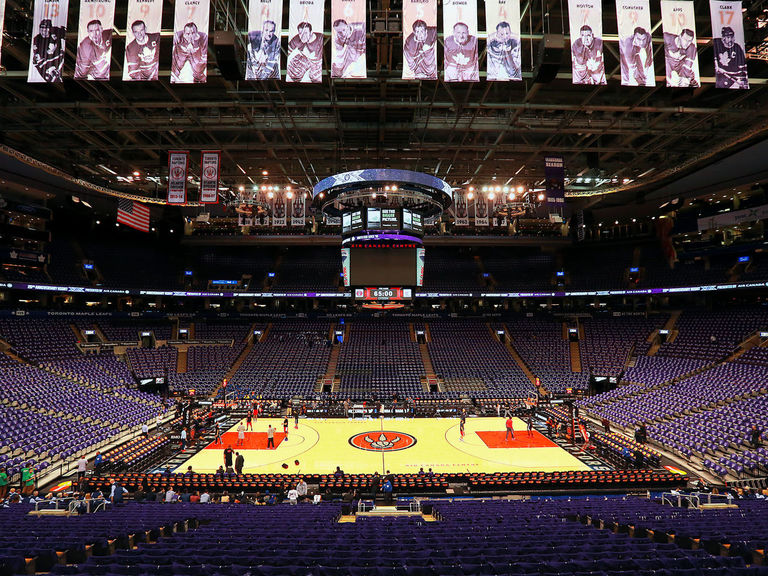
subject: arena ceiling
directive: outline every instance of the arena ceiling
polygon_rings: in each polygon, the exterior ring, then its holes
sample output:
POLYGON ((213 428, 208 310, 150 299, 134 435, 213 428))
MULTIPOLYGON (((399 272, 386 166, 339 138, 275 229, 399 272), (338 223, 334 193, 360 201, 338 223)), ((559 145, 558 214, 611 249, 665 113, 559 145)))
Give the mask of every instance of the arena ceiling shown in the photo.
MULTIPOLYGON (((608 87, 572 86, 567 48, 557 77, 549 83, 535 83, 532 72, 544 25, 552 33, 568 32, 564 5, 523 2, 522 7, 524 80, 517 83, 457 83, 401 81, 402 49, 399 14, 386 0, 369 2, 368 80, 342 81, 329 78, 330 47, 327 33, 323 83, 318 85, 226 80, 219 69, 212 35, 207 84, 172 86, 169 81, 171 30, 164 30, 159 82, 121 82, 125 28, 117 30, 110 82, 77 82, 72 80, 76 34, 70 33, 63 85, 27 84, 26 77, 31 29, 31 1, 8 0, 3 56, 4 75, 0 77, 0 142, 78 177, 109 188, 163 197, 169 149, 191 150, 192 172, 196 173, 200 149, 222 149, 222 182, 233 188, 266 182, 307 187, 334 173, 368 167, 392 167, 432 173, 455 186, 513 182, 531 185, 542 179, 544 154, 564 155, 572 194, 594 192, 594 179, 604 180, 601 190, 618 190, 618 194, 585 199, 583 203, 623 204, 641 202, 643 197, 736 152, 746 156, 742 164, 754 167, 746 180, 768 180, 764 146, 757 146, 768 134, 768 62, 759 58, 749 59, 750 91, 719 90, 714 88, 708 1, 695 0, 703 87, 696 89, 668 89, 658 74, 656 88, 621 88, 613 2, 604 2, 605 57, 608 87), (577 176, 592 180, 577 184, 577 176)), ((768 0, 745 1, 747 49, 763 50, 768 0)), ((213 28, 245 31, 246 3, 214 0, 213 28)), ((652 2, 656 72, 663 71, 663 49, 658 2, 652 2)), ((173 6, 166 0, 163 22, 168 27, 173 19, 173 6)), ((124 27, 126 2, 118 2, 117 24, 124 27)), ((484 22, 483 2, 478 2, 478 22, 484 22)), ((76 29, 71 13, 69 30, 76 29)))

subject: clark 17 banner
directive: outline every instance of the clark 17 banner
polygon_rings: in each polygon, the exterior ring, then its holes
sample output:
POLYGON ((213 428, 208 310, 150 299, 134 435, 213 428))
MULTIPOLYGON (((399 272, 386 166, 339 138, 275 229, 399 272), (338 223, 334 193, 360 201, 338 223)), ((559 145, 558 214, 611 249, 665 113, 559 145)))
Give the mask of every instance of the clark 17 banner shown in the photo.
POLYGON ((655 76, 653 60, 653 50, 651 34, 651 22, 649 0, 616 0, 616 5, 621 71, 621 85, 626 86, 655 86, 655 76))
POLYGON ((151 81, 158 80, 159 72, 160 38, 162 14, 162 0, 129 0, 128 4, 127 15, 126 45, 123 72, 123 81, 151 81))
POLYGON ((722 2, 710 0, 710 10, 712 27, 716 88, 749 89, 746 57, 744 48, 745 44, 741 1, 722 2))
POLYGON ((665 57, 666 87, 700 87, 699 67, 697 53, 694 2, 686 0, 661 0, 662 22, 665 57))
POLYGON ((487 81, 522 81, 521 64, 521 46, 520 9, 518 0, 485 0, 487 39, 487 81))
POLYGON ((603 55, 602 24, 602 7, 599 0, 569 0, 568 5, 572 68, 572 84, 606 85, 605 65, 603 55))
POLYGON ((62 83, 62 73, 65 55, 66 33, 68 10, 68 0, 35 0, 32 37, 28 74, 28 83, 62 83))
POLYGON ((478 40, 477 35, 477 9, 476 0, 443 0, 444 53, 444 75, 445 82, 479 82, 478 40))
POLYGON ((208 33, 209 27, 209 0, 176 0, 175 7, 174 32, 171 65, 171 83, 188 84, 207 82, 208 33))
POLYGON ((289 10, 289 36, 286 81, 300 83, 318 83, 322 82, 323 56, 324 14, 324 0, 291 0, 289 10))
POLYGON ((187 167, 188 165, 188 152, 184 151, 173 151, 169 153, 169 168, 168 191, 167 202, 170 204, 182 204, 186 202, 187 167))
POLYGON ((367 78, 366 46, 366 5, 365 0, 331 0, 332 41, 331 56, 332 54, 331 73, 331 78, 356 79, 367 78))
POLYGON ((283 10, 282 0, 249 0, 249 27, 247 45, 247 62, 245 76, 246 80, 280 79, 281 49, 281 40, 280 36, 283 10))
POLYGON ((402 78, 409 80, 437 80, 437 0, 403 0, 403 50, 404 56, 402 78))
POLYGON ((112 48, 112 31, 114 24, 115 0, 81 0, 78 30, 78 43, 74 79, 105 81, 109 80, 112 48))
POLYGON ((201 172, 200 203, 218 203, 218 192, 220 161, 221 151, 203 151, 201 154, 201 172))

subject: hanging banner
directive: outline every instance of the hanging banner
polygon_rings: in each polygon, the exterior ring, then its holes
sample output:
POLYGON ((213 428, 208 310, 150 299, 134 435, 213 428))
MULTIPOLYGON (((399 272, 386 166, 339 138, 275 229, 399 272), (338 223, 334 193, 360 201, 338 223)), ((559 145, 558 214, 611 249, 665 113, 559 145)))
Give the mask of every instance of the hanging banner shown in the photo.
POLYGON ((618 29, 621 71, 621 85, 626 86, 655 86, 655 75, 653 61, 653 52, 651 32, 651 22, 649 0, 616 0, 616 9, 618 29))
POLYGON ((247 63, 245 75, 246 80, 256 80, 279 79, 281 59, 280 54, 280 28, 282 21, 282 0, 250 0, 249 7, 249 27, 247 49, 247 63))
POLYGON ((2 46, 2 39, 4 27, 4 14, 5 10, 6 0, 0 0, 0 53, 2 46))
POLYGON ((564 157, 560 156, 546 156, 544 160, 545 164, 544 174, 545 178, 546 200, 550 210, 554 208, 563 208, 565 203, 564 189, 565 181, 564 157))
POLYGON ((169 154, 169 167, 168 190, 167 202, 170 204, 182 204, 186 202, 187 164, 188 166, 188 152, 184 151, 171 151, 169 154))
POLYGON ((715 67, 716 88, 741 89, 749 89, 746 57, 744 49, 745 43, 741 1, 722 2, 710 0, 710 7, 715 67))
POLYGON ((74 79, 109 81, 112 45, 112 29, 114 24, 115 0, 81 0, 78 31, 78 43, 74 79))
POLYGON ((520 12, 519 2, 503 0, 486 0, 485 5, 487 38, 487 81, 522 81, 521 64, 521 45, 520 12))
POLYGON ((35 0, 33 23, 33 36, 30 49, 28 76, 28 83, 62 83, 62 72, 65 54, 66 29, 68 12, 68 0, 35 0))
POLYGON ((404 55, 402 79, 437 80, 437 0, 403 0, 403 49, 404 55))
POLYGON ((221 151, 203 151, 201 154, 201 172, 200 203, 218 203, 218 191, 219 179, 220 161, 221 151))
POLYGON ((296 192, 292 198, 291 215, 291 226, 303 227, 305 224, 305 192, 296 192))
POLYGON ((162 17, 162 0, 128 0, 125 58, 123 72, 123 81, 153 81, 158 79, 161 23, 162 17))
POLYGON ((603 53, 602 28, 602 7, 599 0, 568 0, 572 69, 572 84, 605 85, 606 81, 603 53))
POLYGON ((289 36, 286 81, 301 83, 320 83, 322 79, 323 57, 324 11, 324 0, 291 0, 289 18, 289 36))
POLYGON ((694 3, 686 0, 661 0, 662 21, 665 55, 666 83, 667 87, 700 87, 700 79, 697 55, 695 22, 694 3))
POLYGON ((479 194, 475 202, 475 226, 489 226, 489 220, 488 216, 489 208, 488 204, 489 200, 485 194, 479 194))
POLYGON ((331 52, 332 56, 331 77, 336 78, 361 79, 367 77, 366 46, 366 7, 365 0, 331 0, 332 36, 333 40, 331 52))
POLYGON ((478 42, 477 37, 477 9, 476 0, 443 0, 444 53, 444 78, 446 82, 479 82, 478 42))
POLYGON ((281 190, 275 193, 272 205, 272 226, 277 227, 284 227, 287 225, 286 218, 286 211, 285 192, 281 190))
POLYGON ((468 226, 469 224, 468 212, 467 197, 463 191, 456 191, 454 194, 454 225, 459 226, 468 226))
POLYGON ((173 47, 171 65, 171 83, 187 84, 198 83, 203 83, 207 81, 208 35, 209 25, 210 0, 176 0, 175 9, 173 47))

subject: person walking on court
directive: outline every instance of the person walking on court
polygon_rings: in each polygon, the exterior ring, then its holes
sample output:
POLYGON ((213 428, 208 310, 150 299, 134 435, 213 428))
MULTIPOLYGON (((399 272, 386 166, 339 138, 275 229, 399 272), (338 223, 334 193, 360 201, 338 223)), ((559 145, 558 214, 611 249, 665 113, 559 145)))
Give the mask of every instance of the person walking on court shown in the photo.
POLYGON ((300 410, 299 407, 295 407, 294 410, 294 417, 295 429, 298 429, 299 419, 300 410))
POLYGON ((230 473, 233 465, 233 457, 234 451, 230 444, 224 451, 223 455, 224 457, 224 463, 225 471, 230 473))
POLYGON ((216 422, 215 427, 215 435, 214 444, 223 444, 222 438, 221 435, 221 430, 219 422, 216 422))
POLYGON ((238 438, 237 441, 236 445, 238 446, 242 446, 244 444, 245 434, 246 427, 241 422, 237 429, 238 438))
POLYGON ((288 441, 288 435, 289 421, 287 417, 288 416, 286 416, 283 421, 283 425, 284 431, 285 436, 284 441, 288 441))
POLYGON ((267 448, 275 448, 274 439, 274 433, 275 429, 270 425, 268 426, 267 435, 267 448))
POLYGON ((527 419, 527 433, 528 437, 532 437, 534 436, 533 429, 533 417, 529 415, 527 419))
POLYGON ((513 441, 515 439, 514 432, 514 425, 513 420, 511 416, 509 416, 506 421, 506 428, 505 441, 509 440, 510 435, 513 441))
POLYGON ((243 455, 236 451, 235 456, 236 454, 235 463, 235 471, 237 475, 242 475, 243 471, 244 463, 244 459, 243 455))
POLYGON ((252 419, 253 421, 252 415, 253 414, 249 411, 246 417, 246 430, 253 430, 253 426, 252 419))
POLYGON ((460 441, 464 442, 465 432, 465 424, 466 418, 464 414, 461 415, 459 427, 460 431, 460 441))

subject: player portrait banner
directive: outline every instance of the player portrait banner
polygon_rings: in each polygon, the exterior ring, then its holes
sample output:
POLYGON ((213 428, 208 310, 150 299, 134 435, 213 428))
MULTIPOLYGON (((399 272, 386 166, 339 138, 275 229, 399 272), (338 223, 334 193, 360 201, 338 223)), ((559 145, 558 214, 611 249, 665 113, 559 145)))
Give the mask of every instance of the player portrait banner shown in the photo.
POLYGON ((545 184, 547 203, 550 209, 555 208, 563 208, 565 203, 565 195, 564 191, 565 179, 564 158, 560 156, 546 156, 544 173, 545 175, 545 184))
POLYGON ((485 194, 479 194, 476 199, 474 204, 475 212, 475 226, 489 226, 489 219, 488 215, 489 211, 489 200, 485 194))
POLYGON ((572 68, 572 84, 606 85, 605 66, 603 55, 602 26, 602 7, 599 0, 569 0, 568 5, 570 41, 572 68))
POLYGON ((207 82, 207 66, 210 0, 176 0, 175 5, 174 32, 171 65, 171 83, 188 84, 207 82))
POLYGON ((409 80, 437 80, 437 0, 403 0, 403 50, 404 54, 402 78, 409 80))
POLYGON ((289 33, 286 81, 301 83, 320 83, 322 79, 323 59, 324 11, 325 0, 291 0, 289 11, 289 33))
POLYGON ((294 194, 291 205, 291 226, 296 227, 303 227, 305 224, 305 200, 306 196, 303 191, 294 194))
POLYGON ((487 81, 522 81, 521 64, 521 45, 520 12, 519 2, 515 0, 486 0, 485 4, 487 39, 487 81))
POLYGON ((286 200, 284 190, 276 192, 272 201, 272 227, 284 227, 287 225, 286 218, 286 200))
POLYGON ((749 89, 746 57, 744 48, 745 42, 741 1, 721 2, 710 0, 710 7, 715 67, 716 88, 741 89, 749 89))
POLYGON ((5 10, 6 0, 0 0, 0 51, 2 47, 2 38, 4 27, 4 16, 5 10))
POLYGON ((477 25, 477 9, 476 0, 443 0, 444 53, 444 81, 449 82, 479 82, 479 71, 477 25))
POLYGON ((467 195, 462 191, 454 191, 454 204, 453 208, 454 216, 454 225, 459 226, 469 226, 467 195))
POLYGON ((158 80, 162 10, 162 0, 129 0, 127 11, 127 22, 125 58, 123 72, 123 81, 151 81, 158 80))
POLYGON ((621 85, 626 86, 655 86, 655 75, 653 61, 653 52, 651 32, 651 21, 649 0, 616 0, 616 9, 618 28, 621 74, 621 85))
POLYGON ((365 0, 331 0, 332 43, 331 52, 332 59, 331 68, 331 78, 358 79, 367 78, 366 44, 366 7, 365 0))
POLYGON ((35 0, 33 20, 33 26, 28 75, 28 83, 62 83, 62 72, 65 55, 66 30, 68 11, 68 0, 35 0))
POLYGON ((169 166, 168 189, 167 202, 170 204, 184 204, 186 200, 187 169, 188 165, 188 152, 184 151, 171 151, 169 154, 169 166))
POLYGON ((109 81, 112 45, 112 28, 113 30, 116 0, 81 0, 78 29, 78 40, 74 79, 105 81, 109 81))
POLYGON ((700 79, 696 41, 694 2, 686 0, 661 0, 662 23, 664 44, 666 83, 667 87, 700 87, 700 79))
POLYGON ((249 22, 247 48, 247 62, 245 74, 246 80, 280 79, 281 49, 280 27, 282 22, 283 6, 282 0, 249 0, 249 22))
POLYGON ((201 172, 200 203, 218 203, 218 192, 221 151, 203 151, 201 154, 201 172))

